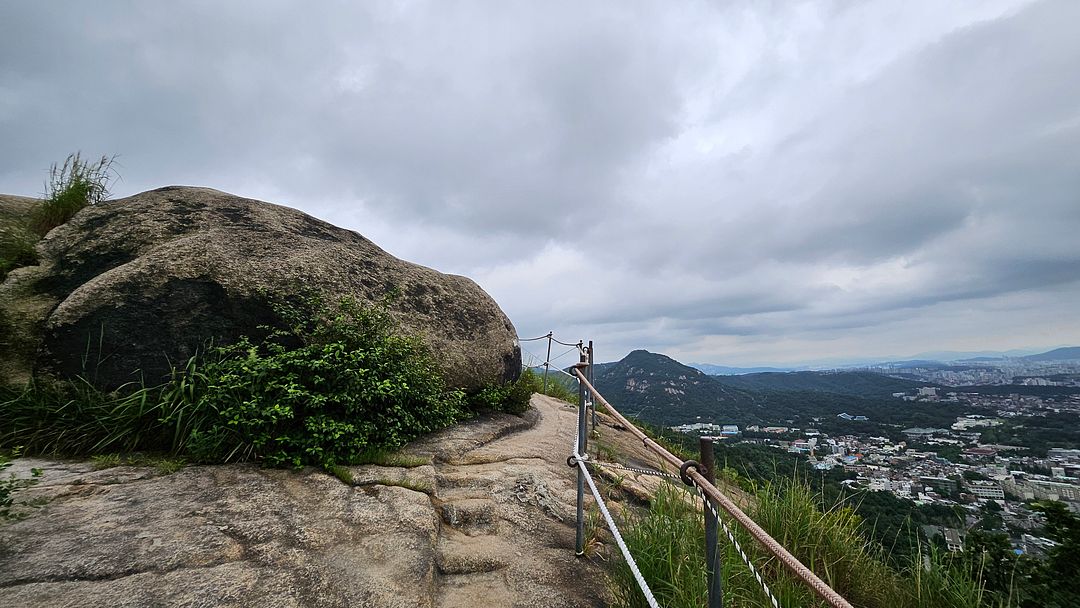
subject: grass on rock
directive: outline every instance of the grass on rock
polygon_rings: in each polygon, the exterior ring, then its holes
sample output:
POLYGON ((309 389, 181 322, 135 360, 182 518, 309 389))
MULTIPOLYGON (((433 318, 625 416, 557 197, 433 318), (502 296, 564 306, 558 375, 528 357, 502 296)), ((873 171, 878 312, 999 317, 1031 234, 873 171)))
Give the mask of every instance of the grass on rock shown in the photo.
POLYGON ((77 212, 87 206, 96 204, 108 198, 108 184, 113 174, 112 167, 113 159, 103 156, 98 161, 84 161, 78 152, 68 156, 62 165, 54 164, 51 169, 44 200, 33 212, 30 217, 30 227, 38 236, 43 237, 52 229, 66 222, 77 212))

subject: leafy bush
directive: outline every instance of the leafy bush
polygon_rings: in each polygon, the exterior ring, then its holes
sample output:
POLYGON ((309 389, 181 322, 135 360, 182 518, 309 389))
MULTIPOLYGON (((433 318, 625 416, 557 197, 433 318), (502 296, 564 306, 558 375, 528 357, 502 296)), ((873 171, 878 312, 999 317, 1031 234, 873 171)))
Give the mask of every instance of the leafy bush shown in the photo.
MULTIPOLYGON (((10 519, 18 517, 13 511, 15 503, 13 495, 16 490, 34 485, 42 475, 42 470, 34 468, 30 479, 20 478, 11 473, 7 478, 0 478, 0 520, 10 519)), ((11 466, 11 457, 0 453, 0 474, 11 466)), ((11 456, 17 457, 19 453, 17 449, 11 456)))
POLYGON ((96 204, 108 197, 108 183, 111 178, 113 159, 103 156, 96 162, 82 161, 80 154, 77 152, 68 156, 61 166, 53 165, 50 171, 50 178, 46 185, 45 201, 33 211, 30 223, 31 229, 42 237, 52 229, 64 223, 80 210, 88 205, 96 204))
POLYGON ((487 386, 467 396, 468 406, 473 410, 493 410, 518 415, 524 413, 528 408, 531 395, 539 390, 536 378, 526 369, 516 381, 508 383, 487 386))
POLYGON ((384 307, 363 307, 348 299, 332 307, 312 298, 301 298, 295 303, 276 306, 285 327, 256 342, 246 338, 231 346, 213 348, 174 371, 171 380, 160 387, 130 386, 112 393, 100 392, 84 379, 63 383, 34 382, 23 390, 0 393, 0 446, 22 444, 32 451, 84 455, 109 452, 160 451, 212 462, 259 460, 271 466, 332 465, 365 461, 371 453, 396 449, 414 437, 446 426, 464 417, 464 393, 446 389, 440 372, 422 341, 402 335, 384 307))
MULTIPOLYGON (((445 427, 463 417, 463 393, 445 390, 442 375, 422 342, 399 334, 385 309, 362 307, 346 299, 335 311, 315 301, 307 301, 303 307, 285 306, 278 308, 290 329, 277 331, 257 346, 245 338, 233 346, 216 350, 217 357, 204 364, 193 410, 209 419, 191 430, 186 447, 197 459, 217 461, 257 458, 272 466, 314 464, 325 466, 359 461, 372 449, 395 449, 418 435, 445 427)), ((180 414, 165 419, 165 424, 184 423, 180 414)))

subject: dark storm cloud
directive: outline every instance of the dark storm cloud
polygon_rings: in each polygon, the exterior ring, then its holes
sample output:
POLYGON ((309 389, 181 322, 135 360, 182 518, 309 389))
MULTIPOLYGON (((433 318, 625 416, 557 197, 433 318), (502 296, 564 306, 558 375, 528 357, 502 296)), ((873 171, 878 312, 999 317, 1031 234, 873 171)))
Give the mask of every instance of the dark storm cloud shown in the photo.
POLYGON ((603 340, 611 357, 635 347, 661 348, 702 360, 821 358, 827 352, 910 352, 950 346, 926 342, 947 334, 952 342, 978 338, 979 324, 1010 328, 1011 335, 986 334, 1003 347, 1027 346, 1050 319, 1059 334, 1080 342, 1080 326, 1064 318, 1060 300, 1080 296, 1080 109, 1080 40, 1073 32, 1080 4, 1002 0, 997 2, 874 4, 619 4, 321 3, 6 3, 0 18, 0 191, 39 193, 45 168, 72 151, 120 155, 121 195, 171 183, 199 184, 284 203, 358 230, 402 257, 474 277, 498 299, 524 335, 558 328, 603 340))

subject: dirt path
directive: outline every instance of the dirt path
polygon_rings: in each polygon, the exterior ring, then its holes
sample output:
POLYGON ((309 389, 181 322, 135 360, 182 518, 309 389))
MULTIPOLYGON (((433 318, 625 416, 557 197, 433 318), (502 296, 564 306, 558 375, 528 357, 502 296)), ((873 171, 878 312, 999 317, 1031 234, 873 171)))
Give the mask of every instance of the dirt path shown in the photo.
POLYGON ((260 606, 371 606, 451 608, 461 606, 580 607, 605 606, 608 598, 603 570, 594 560, 574 557, 574 475, 566 465, 576 422, 576 409, 554 399, 534 395, 532 410, 524 417, 494 415, 445 430, 408 446, 403 453, 428 463, 410 467, 365 466, 352 468, 352 486, 320 471, 278 471, 249 466, 192 466, 168 475, 147 467, 119 467, 96 471, 90 464, 20 459, 11 471, 27 473, 32 466, 46 469, 42 483, 17 495, 17 499, 47 502, 23 520, 0 525, 0 606, 260 606))

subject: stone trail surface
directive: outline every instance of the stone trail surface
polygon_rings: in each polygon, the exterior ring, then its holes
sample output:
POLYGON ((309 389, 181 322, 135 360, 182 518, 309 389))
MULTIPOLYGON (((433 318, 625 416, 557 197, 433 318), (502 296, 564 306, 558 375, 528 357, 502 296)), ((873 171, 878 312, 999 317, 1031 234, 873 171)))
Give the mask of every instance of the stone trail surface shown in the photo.
POLYGON ((15 499, 48 501, 22 520, 0 525, 0 608, 35 606, 140 607, 144 606, 375 607, 587 607, 608 605, 609 597, 602 566, 592 559, 574 557, 575 477, 566 464, 576 423, 576 408, 537 394, 526 416, 493 415, 451 428, 409 445, 403 453, 428 463, 413 467, 361 466, 352 468, 351 485, 320 471, 281 471, 246 465, 191 466, 167 476, 150 467, 119 467, 96 471, 91 464, 21 459, 10 470, 27 475, 32 466, 46 469, 40 484, 19 492, 15 499))

